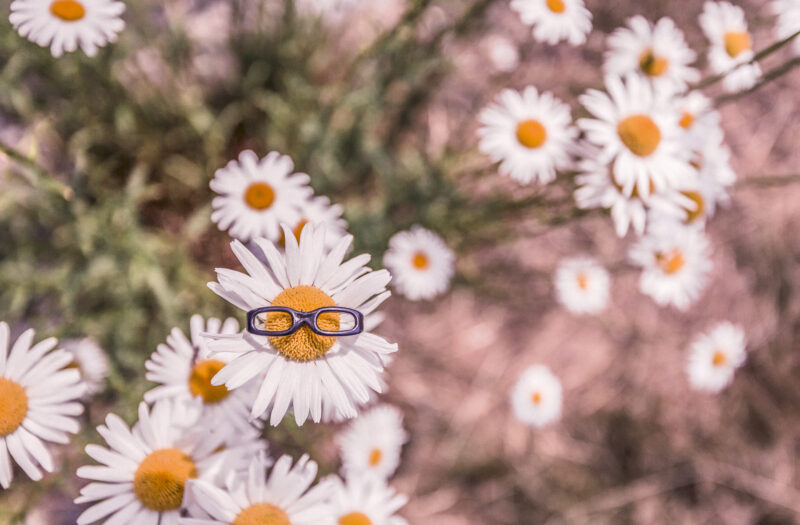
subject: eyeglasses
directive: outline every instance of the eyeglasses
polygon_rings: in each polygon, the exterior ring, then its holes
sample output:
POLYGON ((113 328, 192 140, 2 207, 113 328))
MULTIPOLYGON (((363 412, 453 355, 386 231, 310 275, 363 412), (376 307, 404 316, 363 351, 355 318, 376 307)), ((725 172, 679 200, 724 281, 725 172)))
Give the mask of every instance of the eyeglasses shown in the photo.
POLYGON ((354 309, 342 307, 323 307, 307 312, 280 306, 269 306, 247 311, 247 331, 251 334, 274 337, 290 336, 306 324, 315 333, 322 336, 349 336, 361 333, 364 328, 364 317, 362 313, 354 309))

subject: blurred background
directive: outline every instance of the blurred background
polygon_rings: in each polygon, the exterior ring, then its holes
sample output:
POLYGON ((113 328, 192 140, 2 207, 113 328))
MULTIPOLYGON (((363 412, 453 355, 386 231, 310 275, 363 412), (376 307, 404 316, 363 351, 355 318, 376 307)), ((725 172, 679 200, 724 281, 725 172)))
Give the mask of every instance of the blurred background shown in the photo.
MULTIPOLYGON (((343 205, 358 252, 370 252, 376 268, 392 234, 417 223, 438 232, 458 254, 453 292, 433 303, 413 303, 393 297, 380 333, 400 345, 384 400, 402 407, 411 438, 394 484, 412 500, 401 513, 413 524, 800 524, 800 475, 796 458, 800 443, 800 315, 800 212, 798 73, 790 73, 737 100, 726 100, 720 111, 739 180, 729 205, 707 227, 714 249, 712 283, 688 313, 659 307, 637 291, 638 271, 625 262, 630 239, 619 240, 606 213, 574 209, 572 179, 565 175, 549 186, 521 186, 501 176, 476 147, 476 115, 502 88, 532 85, 555 93, 581 115, 576 97, 589 87, 601 87, 604 37, 631 16, 673 17, 704 64, 706 43, 697 23, 702 1, 586 0, 596 26, 584 47, 537 44, 505 0, 375 0, 368 2, 321 0, 140 0, 128 3, 121 39, 91 59, 77 52, 58 59, 13 32, 4 6, 0 18, 0 257, 0 318, 12 323, 14 336, 32 325, 38 338, 92 336, 107 350, 113 367, 107 388, 86 408, 84 432, 67 448, 57 449, 60 471, 35 484, 18 474, 11 489, 0 493, 0 525, 72 525, 80 510, 71 503, 83 483, 72 475, 87 460, 82 447, 98 438, 94 429, 111 409, 131 421, 146 384, 143 363, 174 325, 187 331, 190 314, 242 316, 205 287, 216 267, 239 268, 228 247, 229 237, 210 222, 210 176, 243 149, 289 154, 317 192, 343 205), (687 346, 694 336, 722 319, 744 326, 750 356, 728 389, 716 396, 690 391, 685 372, 687 346), (580 254, 596 255, 613 273, 611 306, 597 318, 573 317, 555 302, 551 275, 560 258, 580 254), (564 383, 564 418, 536 433, 513 420, 507 394, 524 366, 547 364, 564 383)), ((274 452, 311 453, 325 474, 337 470, 333 425, 306 425, 298 430, 290 421, 265 433, 274 452)), ((742 0, 758 50, 774 42, 772 15, 766 2, 742 0)), ((790 59, 786 49, 768 60, 775 66, 790 59)))

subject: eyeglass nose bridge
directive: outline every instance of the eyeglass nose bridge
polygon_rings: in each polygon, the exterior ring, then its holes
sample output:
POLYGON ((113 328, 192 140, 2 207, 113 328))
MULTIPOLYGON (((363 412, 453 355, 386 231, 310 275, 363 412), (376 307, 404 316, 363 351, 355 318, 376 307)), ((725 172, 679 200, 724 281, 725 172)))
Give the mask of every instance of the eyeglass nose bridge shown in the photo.
POLYGON ((323 307, 307 312, 285 307, 262 307, 247 312, 247 331, 253 334, 275 337, 289 336, 305 325, 313 332, 321 336, 338 337, 356 335, 362 332, 364 328, 364 317, 362 313, 354 309, 342 307, 323 307), (270 331, 257 328, 256 324, 257 316, 261 314, 271 312, 282 312, 290 315, 292 319, 292 326, 285 330, 279 331, 270 331), (338 313, 352 315, 355 321, 354 326, 348 330, 334 331, 328 331, 321 329, 318 325, 319 316, 325 313, 338 313))

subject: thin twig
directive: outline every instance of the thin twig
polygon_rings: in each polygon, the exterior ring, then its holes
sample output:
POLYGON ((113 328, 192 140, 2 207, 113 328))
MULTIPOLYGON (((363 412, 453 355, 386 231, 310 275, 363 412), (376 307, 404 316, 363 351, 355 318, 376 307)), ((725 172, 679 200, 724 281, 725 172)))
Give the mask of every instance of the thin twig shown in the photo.
POLYGON ((732 93, 720 96, 714 99, 713 104, 716 108, 739 99, 757 90, 764 85, 784 75, 799 65, 800 65, 800 57, 797 57, 787 62, 774 68, 763 75, 759 81, 749 89, 735 93, 732 93))
POLYGON ((54 178, 51 174, 34 160, 18 151, 14 148, 0 142, 0 153, 4 154, 11 160, 22 167, 24 172, 22 174, 25 178, 32 186, 36 187, 43 185, 46 189, 50 189, 61 195, 66 201, 72 198, 73 192, 70 187, 54 178))
POLYGON ((800 174, 788 174, 786 175, 776 175, 752 177, 741 179, 736 184, 736 188, 753 187, 758 188, 763 187, 767 188, 797 183, 800 183, 800 174))

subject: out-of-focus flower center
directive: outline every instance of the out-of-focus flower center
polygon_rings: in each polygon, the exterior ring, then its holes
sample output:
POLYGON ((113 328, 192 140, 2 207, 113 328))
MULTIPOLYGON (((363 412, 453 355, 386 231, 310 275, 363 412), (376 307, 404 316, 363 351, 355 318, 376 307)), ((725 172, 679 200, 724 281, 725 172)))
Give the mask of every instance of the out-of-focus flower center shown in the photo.
POLYGON ((618 135, 626 147, 637 156, 646 157, 652 154, 657 148, 661 139, 661 133, 659 128, 655 122, 648 116, 643 114, 637 114, 628 117, 620 121, 617 128, 618 135))
MULTIPOLYGON (((280 352, 289 358, 304 361, 315 359, 325 354, 335 343, 337 337, 317 335, 308 326, 304 325, 291 335, 270 338, 270 343, 280 352)), ((332 298, 319 288, 306 285, 299 285, 282 291, 272 302, 272 306, 282 306, 291 308, 295 310, 307 312, 318 308, 336 306, 332 298)), ((270 312, 266 318, 267 331, 280 331, 289 329, 292 325, 292 320, 289 315, 277 312, 270 312)), ((339 313, 323 313, 318 318, 317 325, 327 331, 338 331, 340 326, 339 313)))
POLYGON ((377 467, 381 462, 383 455, 382 450, 375 448, 370 453, 369 457, 368 462, 371 467, 377 467))
POLYGON ((211 384, 211 380, 226 364, 218 360, 210 359, 197 362, 192 371, 188 383, 189 389, 193 396, 198 397, 202 397, 204 403, 209 404, 217 403, 225 399, 229 393, 228 389, 223 385, 215 386, 211 384))
POLYGON ((241 511, 233 521, 232 525, 291 525, 290 519, 284 510, 274 505, 267 503, 262 503, 253 505, 241 511))
POLYGON ((741 53, 752 49, 752 41, 749 32, 727 32, 724 36, 724 43, 726 52, 730 57, 735 58, 741 53))
POLYGON ((262 182, 254 182, 246 190, 244 198, 247 205, 251 208, 260 211, 267 209, 273 204, 275 197, 274 189, 269 184, 262 182))
POLYGON ((694 210, 686 209, 687 214, 686 223, 691 223, 702 217, 705 212, 705 205, 703 197, 698 191, 686 191, 685 192, 681 192, 684 196, 691 200, 696 204, 696 208, 694 210))
POLYGON ((549 9, 553 12, 559 14, 564 12, 566 8, 565 4, 563 0, 546 0, 546 4, 549 9))
POLYGON ((679 124, 682 128, 686 129, 690 129, 694 122, 695 118, 693 114, 689 112, 684 112, 679 120, 679 124))
POLYGON ((588 286, 588 276, 584 273, 582 272, 578 274, 577 279, 578 284, 579 288, 583 290, 587 290, 588 286))
POLYGON ((50 13, 64 21, 71 22, 81 20, 85 15, 85 8, 80 2, 73 0, 54 0, 50 6, 50 13))
POLYGON ((639 65, 642 71, 649 76, 654 77, 658 77, 665 73, 668 68, 669 63, 667 59, 658 56, 654 54, 653 50, 649 49, 640 54, 639 65))
POLYGON ((678 249, 674 249, 666 253, 656 253, 655 258, 661 269, 665 274, 672 275, 680 271, 685 265, 685 259, 683 253, 678 249))
POLYGON ((416 252, 412 258, 412 263, 415 268, 421 270, 427 269, 430 263, 428 257, 425 253, 420 252, 416 252))
POLYGON ((339 518, 338 523, 340 525, 372 525, 372 521, 364 514, 360 512, 352 512, 339 518))
POLYGON ((537 120, 526 120, 518 123, 516 130, 516 137, 520 144, 530 149, 535 149, 541 147, 546 140, 547 136, 546 128, 537 120))
POLYGON ((26 393, 22 386, 15 382, 6 378, 0 377, 0 438, 12 433, 21 426, 28 412, 28 398, 26 393))
POLYGON ((196 466, 189 456, 180 450, 173 448, 155 450, 141 462, 134 476, 133 488, 135 494, 144 507, 159 512, 178 510, 182 504, 186 480, 197 477, 196 466))
POLYGON ((536 391, 531 396, 531 400, 534 405, 538 405, 540 404, 542 400, 542 396, 540 392, 536 391))
POLYGON ((716 350, 712 358, 712 364, 717 367, 725 365, 727 361, 727 357, 725 353, 720 350, 716 350))

